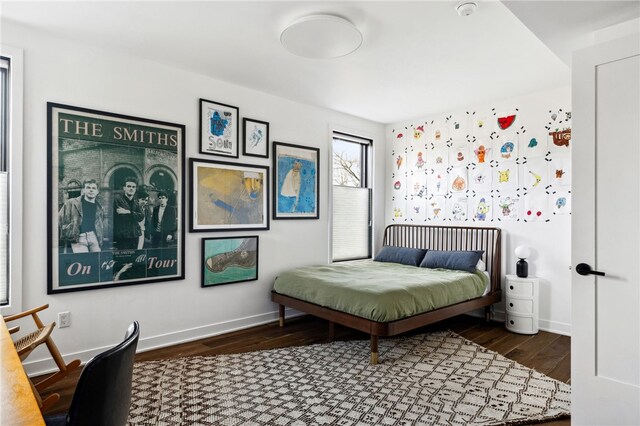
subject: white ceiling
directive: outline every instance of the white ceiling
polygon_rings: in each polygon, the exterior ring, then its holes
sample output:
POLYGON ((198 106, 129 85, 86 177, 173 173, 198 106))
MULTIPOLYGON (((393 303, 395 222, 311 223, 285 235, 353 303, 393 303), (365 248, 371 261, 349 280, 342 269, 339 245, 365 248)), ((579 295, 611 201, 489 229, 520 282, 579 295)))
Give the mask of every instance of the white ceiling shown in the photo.
MULTIPOLYGON (((568 84, 571 70, 503 4, 497 1, 480 1, 478 12, 469 17, 459 17, 454 8, 460 1, 443 1, 383 2, 247 1, 170 2, 0 2, 0 13, 2 18, 38 28, 52 35, 123 52, 301 102, 328 108, 383 123, 390 123, 568 84), (323 60, 294 57, 279 44, 279 35, 287 24, 302 16, 320 13, 339 15, 353 21, 365 38, 360 49, 347 57, 323 60)), ((553 21, 563 21, 564 17, 553 15, 553 21)), ((606 4, 625 3, 601 1, 606 4)))

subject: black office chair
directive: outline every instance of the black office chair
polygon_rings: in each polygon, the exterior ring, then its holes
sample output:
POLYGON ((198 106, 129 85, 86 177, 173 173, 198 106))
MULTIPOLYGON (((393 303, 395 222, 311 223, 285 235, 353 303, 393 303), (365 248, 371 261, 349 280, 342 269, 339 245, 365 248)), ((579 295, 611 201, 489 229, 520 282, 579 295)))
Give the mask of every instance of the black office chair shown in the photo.
POLYGON ((69 425, 113 426, 126 425, 130 408, 132 385, 132 377, 134 358, 139 337, 139 323, 135 320, 127 330, 124 341, 111 349, 96 356, 87 363, 81 373, 68 413, 44 417, 47 426, 69 425))

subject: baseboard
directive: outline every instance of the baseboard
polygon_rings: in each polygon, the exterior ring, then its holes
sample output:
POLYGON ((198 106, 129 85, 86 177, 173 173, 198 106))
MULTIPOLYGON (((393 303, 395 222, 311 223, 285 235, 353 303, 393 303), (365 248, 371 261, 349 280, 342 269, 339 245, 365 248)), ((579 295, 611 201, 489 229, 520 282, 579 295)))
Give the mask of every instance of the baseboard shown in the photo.
MULTIPOLYGON (((547 320, 543 319, 539 319, 538 324, 539 329, 545 331, 553 333, 562 335, 571 336, 571 324, 562 323, 560 322, 547 320)), ((505 322, 506 319, 504 311, 494 310, 492 318, 493 320, 501 322, 505 322)))
MULTIPOLYGON (((139 353, 201 339, 274 322, 278 319, 278 311, 266 313, 202 326, 144 338, 139 339, 137 351, 139 353)), ((36 376, 57 371, 57 366, 51 357, 38 360, 28 361, 23 364, 28 376, 36 376)), ((63 354, 63 358, 68 362, 74 359, 79 359, 83 365, 92 358, 112 347, 106 346, 79 352, 63 354)), ((294 310, 286 308, 285 313, 286 318, 292 318, 304 314, 294 310)))

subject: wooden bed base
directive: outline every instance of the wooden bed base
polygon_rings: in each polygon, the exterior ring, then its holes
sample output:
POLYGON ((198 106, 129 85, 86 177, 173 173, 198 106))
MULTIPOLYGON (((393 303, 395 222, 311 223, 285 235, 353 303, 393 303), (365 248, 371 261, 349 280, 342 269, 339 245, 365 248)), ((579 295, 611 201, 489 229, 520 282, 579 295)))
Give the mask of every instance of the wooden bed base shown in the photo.
POLYGON ((501 231, 497 228, 458 227, 448 226, 391 225, 385 229, 383 244, 387 245, 438 250, 484 250, 483 259, 486 263, 491 282, 489 293, 484 296, 402 319, 390 322, 378 322, 321 306, 272 291, 271 300, 279 304, 279 324, 283 328, 285 317, 285 307, 289 307, 329 321, 329 338, 333 340, 335 323, 368 333, 371 337, 371 364, 378 364, 378 338, 397 335, 448 318, 480 308, 485 308, 485 317, 489 321, 491 305, 501 300, 501 231))

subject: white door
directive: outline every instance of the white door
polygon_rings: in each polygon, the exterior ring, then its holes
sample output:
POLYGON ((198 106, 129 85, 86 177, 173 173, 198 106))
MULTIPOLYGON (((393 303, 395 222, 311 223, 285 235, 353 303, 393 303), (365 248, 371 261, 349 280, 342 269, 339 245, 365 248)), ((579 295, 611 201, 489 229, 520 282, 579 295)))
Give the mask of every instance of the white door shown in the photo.
POLYGON ((572 424, 609 425, 613 424, 640 425, 640 55, 640 36, 636 35, 576 52, 573 59, 572 104, 573 118, 572 235, 572 424), (584 273, 590 268, 606 275, 579 274, 577 269, 584 273))

